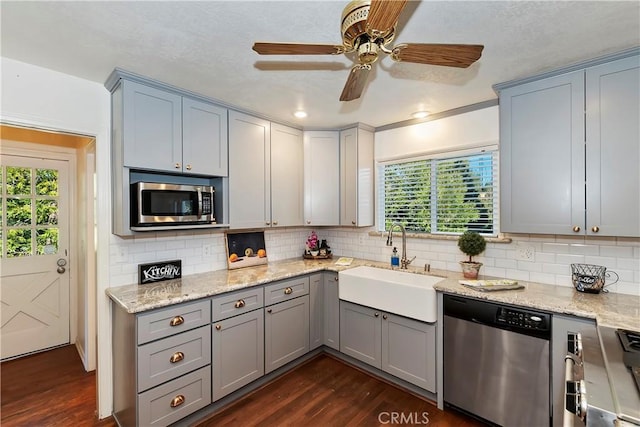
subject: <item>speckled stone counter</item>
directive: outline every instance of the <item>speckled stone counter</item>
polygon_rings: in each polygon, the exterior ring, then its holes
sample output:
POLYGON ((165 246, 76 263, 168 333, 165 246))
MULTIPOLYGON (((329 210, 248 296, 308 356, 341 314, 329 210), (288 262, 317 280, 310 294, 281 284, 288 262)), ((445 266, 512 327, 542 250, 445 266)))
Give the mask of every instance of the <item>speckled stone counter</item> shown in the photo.
MULTIPOLYGON (((323 271, 338 271, 363 265, 390 268, 386 263, 355 259, 349 267, 335 266, 337 257, 332 260, 308 260, 298 259, 270 262, 266 265, 233 270, 222 270, 186 276, 182 278, 150 285, 129 285, 109 288, 106 293, 116 303, 130 313, 136 313, 238 290, 300 275, 323 271)), ((409 271, 421 274, 430 274, 440 276, 444 279, 434 286, 437 291, 564 314, 596 319, 599 325, 636 330, 640 330, 640 297, 636 296, 610 293, 590 294, 577 292, 573 287, 565 287, 526 282, 519 282, 525 285, 524 289, 503 291, 483 292, 462 286, 457 281, 463 278, 461 273, 442 271, 423 272, 423 268, 413 266, 409 271)))

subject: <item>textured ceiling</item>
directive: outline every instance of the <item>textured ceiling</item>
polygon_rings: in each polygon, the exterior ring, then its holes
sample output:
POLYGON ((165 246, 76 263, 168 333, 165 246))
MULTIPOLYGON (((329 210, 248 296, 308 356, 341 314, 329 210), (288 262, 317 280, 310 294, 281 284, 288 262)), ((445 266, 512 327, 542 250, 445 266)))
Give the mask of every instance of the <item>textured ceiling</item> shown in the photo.
POLYGON ((386 57, 376 63, 361 99, 349 102, 338 101, 352 63, 349 56, 259 56, 251 48, 254 41, 272 41, 340 44, 340 15, 347 1, 234 1, 34 2, 2 0, 1 4, 1 55, 101 83, 117 67, 195 92, 267 117, 307 128, 338 127, 360 122, 376 127, 409 119, 412 112, 423 109, 435 113, 496 98, 492 84, 529 76, 584 60, 640 46, 640 1, 545 1, 539 2, 517 1, 432 1, 410 2, 401 15, 395 42, 484 44, 485 48, 480 60, 467 69, 397 63, 386 57), (295 119, 291 113, 298 108, 308 110, 309 116, 302 120, 295 119))

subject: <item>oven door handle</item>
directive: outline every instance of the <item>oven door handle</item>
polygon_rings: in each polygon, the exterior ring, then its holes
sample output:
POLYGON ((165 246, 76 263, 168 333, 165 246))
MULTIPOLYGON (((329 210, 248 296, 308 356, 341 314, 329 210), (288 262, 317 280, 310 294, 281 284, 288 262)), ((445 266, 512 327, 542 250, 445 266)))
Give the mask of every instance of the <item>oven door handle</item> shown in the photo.
POLYGON ((574 375, 574 368, 576 365, 580 366, 582 361, 575 355, 570 353, 565 356, 565 409, 563 419, 563 427, 572 427, 576 415, 586 425, 587 404, 586 393, 586 389, 584 380, 575 380, 574 375))

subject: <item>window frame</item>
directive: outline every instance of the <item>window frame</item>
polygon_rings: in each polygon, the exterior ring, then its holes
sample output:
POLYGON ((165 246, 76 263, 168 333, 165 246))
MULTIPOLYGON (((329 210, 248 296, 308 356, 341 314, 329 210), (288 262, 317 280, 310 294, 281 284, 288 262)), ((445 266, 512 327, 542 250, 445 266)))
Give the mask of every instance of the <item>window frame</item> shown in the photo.
MULTIPOLYGON (((434 161, 433 166, 438 161, 487 154, 491 154, 492 158, 493 184, 493 219, 492 223, 493 231, 489 233, 480 233, 486 237, 500 237, 500 231, 500 202, 499 147, 497 143, 493 143, 469 148, 454 150, 441 150, 428 153, 422 153, 385 159, 376 160, 375 170, 376 176, 376 210, 375 227, 378 232, 387 233, 386 226, 384 203, 385 198, 384 179, 384 169, 386 165, 409 163, 419 161, 434 161)), ((463 232, 437 231, 437 194, 434 190, 436 186, 436 179, 431 179, 432 190, 431 195, 431 232, 407 231, 413 234, 428 236, 459 236, 463 232)))

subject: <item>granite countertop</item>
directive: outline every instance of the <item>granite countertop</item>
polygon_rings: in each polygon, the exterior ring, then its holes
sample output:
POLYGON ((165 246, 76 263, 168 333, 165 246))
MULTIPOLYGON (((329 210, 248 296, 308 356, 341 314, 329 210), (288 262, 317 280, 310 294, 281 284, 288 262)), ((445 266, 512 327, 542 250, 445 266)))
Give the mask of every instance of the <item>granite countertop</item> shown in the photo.
MULTIPOLYGON (((335 266, 336 258, 328 260, 315 260, 293 259, 271 262, 265 265, 232 270, 222 270, 186 276, 182 278, 153 284, 141 285, 128 285, 108 288, 106 294, 117 304, 129 313, 136 313, 260 285, 275 281, 326 270, 335 272, 363 265, 385 268, 390 268, 387 263, 358 259, 354 259, 350 266, 335 266)), ((555 286, 529 282, 519 282, 524 285, 524 289, 483 292, 460 285, 461 273, 436 270, 425 273, 423 268, 412 266, 408 271, 420 274, 428 274, 443 277, 443 280, 433 286, 437 291, 564 314, 596 319, 599 325, 640 331, 640 296, 610 293, 590 294, 578 292, 572 287, 555 286)), ((491 277, 480 277, 486 279, 491 277)))

